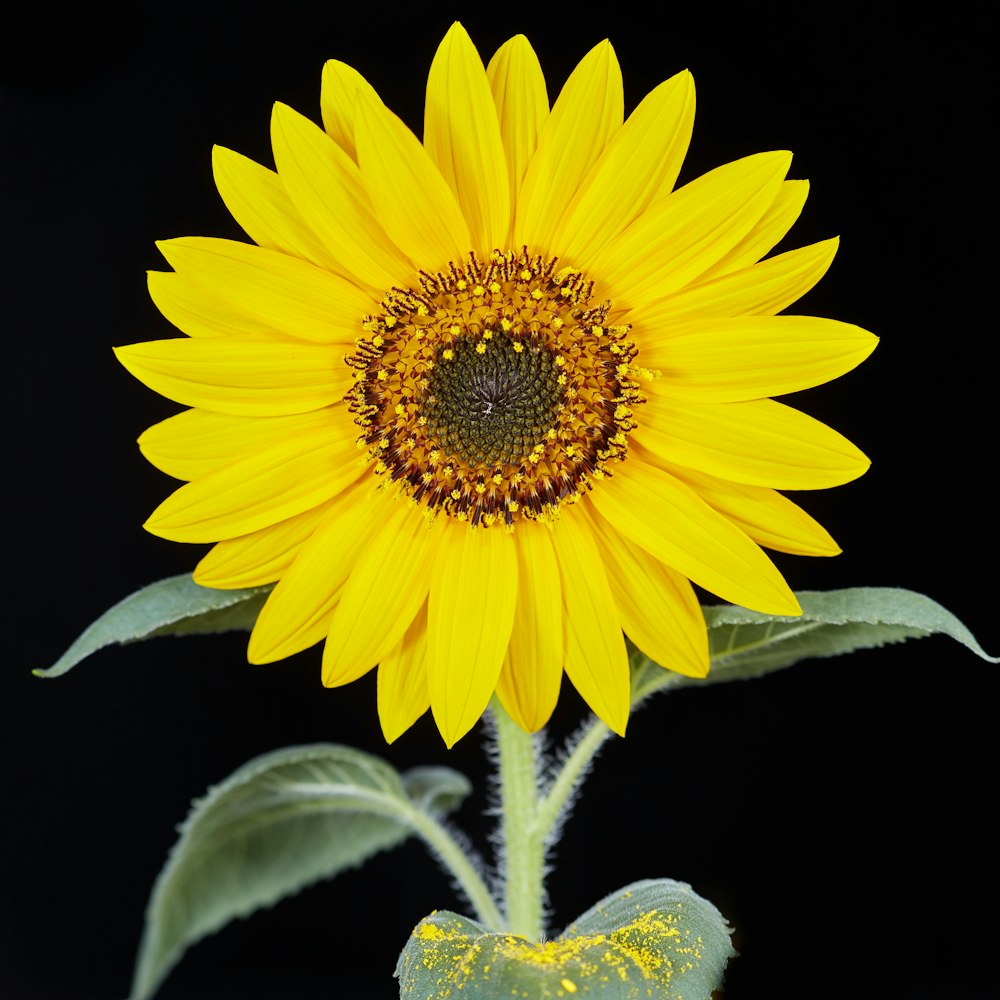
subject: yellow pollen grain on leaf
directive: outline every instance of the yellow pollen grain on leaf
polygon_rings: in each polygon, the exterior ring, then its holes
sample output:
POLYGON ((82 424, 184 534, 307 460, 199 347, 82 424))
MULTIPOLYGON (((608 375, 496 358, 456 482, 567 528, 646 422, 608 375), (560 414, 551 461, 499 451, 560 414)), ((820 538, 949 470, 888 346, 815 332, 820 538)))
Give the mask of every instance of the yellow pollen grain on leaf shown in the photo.
POLYGON ((571 980, 565 977, 560 980, 561 987, 568 993, 572 994, 577 992, 576 984, 571 980))

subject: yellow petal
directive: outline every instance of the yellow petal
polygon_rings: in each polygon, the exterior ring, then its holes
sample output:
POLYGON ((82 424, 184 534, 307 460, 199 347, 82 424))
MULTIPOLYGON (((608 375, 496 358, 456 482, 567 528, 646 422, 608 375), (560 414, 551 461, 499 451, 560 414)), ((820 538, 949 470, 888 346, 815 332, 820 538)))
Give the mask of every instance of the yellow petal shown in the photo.
POLYGON ((320 504, 343 490, 357 479, 360 471, 359 454, 353 438, 344 436, 337 427, 314 429, 273 444, 178 489, 154 511, 144 526, 155 535, 177 541, 204 542, 237 537, 277 523, 320 504))
POLYGON ((172 272, 149 271, 147 275, 148 290, 154 303, 166 319, 180 330, 192 337, 213 337, 234 336, 242 339, 253 338, 280 339, 282 335, 274 328, 254 317, 235 311, 226 300, 194 284, 185 276, 172 272))
POLYGON ((737 483, 678 466, 660 462, 654 457, 649 460, 662 466, 665 470, 693 488, 701 498, 739 527, 758 544, 768 548, 797 555, 820 556, 833 556, 840 553, 841 549, 827 531, 815 520, 789 499, 771 489, 737 483))
POLYGON ((711 320, 685 326, 681 331, 664 330, 660 336, 645 337, 641 365, 660 370, 661 378, 656 380, 658 390, 677 399, 704 402, 732 402, 785 394, 831 381, 856 367, 872 353, 879 339, 859 327, 830 319, 801 316, 755 316, 711 320))
POLYGON ((217 543, 198 564, 194 572, 195 582, 207 587, 234 589, 266 585, 279 580, 339 497, 328 501, 285 520, 242 536, 217 543))
POLYGON ((692 75, 685 71, 664 82, 648 94, 613 138, 572 199, 552 238, 552 246, 557 246, 565 259, 584 269, 588 269, 598 251, 620 234, 659 196, 671 189, 678 175, 689 144, 694 119, 695 101, 692 75))
POLYGON ((849 482, 866 472, 871 461, 845 437, 820 422, 788 406, 772 400, 755 400, 735 403, 699 404, 661 394, 655 382, 643 384, 649 390, 646 404, 642 407, 640 427, 634 432, 635 441, 668 462, 738 482, 781 489, 821 489, 849 482))
POLYGON ((486 257, 492 249, 505 247, 511 220, 511 195, 503 144, 496 109, 482 62, 465 29, 457 21, 447 32, 433 59, 427 82, 424 128, 424 146, 458 200, 472 236, 472 247, 486 257))
POLYGON ((362 91, 369 99, 380 101, 378 94, 362 75, 350 66, 337 60, 328 60, 323 68, 321 86, 321 114, 325 131, 356 163, 355 125, 357 116, 357 94, 362 91))
POLYGON ((418 140, 400 119, 379 102, 359 92, 358 116, 356 128, 358 159, 363 181, 379 221, 390 238, 418 267, 433 272, 443 269, 448 262, 463 261, 472 248, 471 235, 456 198, 418 140))
POLYGON ((497 686, 497 694, 508 713, 526 730, 532 732, 539 730, 548 722, 557 702, 563 670, 563 617, 558 565, 552 547, 550 529, 543 525, 523 520, 513 533, 518 562, 517 604, 508 652, 497 686))
POLYGON ((387 743, 392 743, 426 712, 431 704, 427 684, 427 607, 425 602, 407 629, 403 638, 389 654, 380 661, 377 676, 377 705, 382 731, 387 743))
POLYGON ((525 35, 517 35, 505 42, 497 51, 488 64, 486 71, 497 111, 509 177, 511 206, 515 204, 527 167, 537 148, 539 134, 549 114, 549 106, 545 80, 537 57, 525 35))
POLYGON ((344 582, 352 570, 357 557, 380 526, 386 498, 372 489, 369 477, 365 477, 341 494, 283 575, 262 609, 250 638, 248 657, 252 663, 274 662, 315 644, 326 636, 344 582))
POLYGON ((710 279, 737 269, 741 269, 761 259, 786 235, 800 215, 809 191, 809 182, 805 180, 785 180, 771 205, 744 237, 703 275, 703 279, 710 279))
POLYGON ((634 311, 626 317, 633 325, 633 335, 640 351, 659 334, 663 336, 688 324, 699 324, 708 319, 753 315, 768 316, 781 312, 812 288, 826 272, 836 253, 839 241, 832 239, 793 250, 708 281, 701 281, 634 311))
POLYGON ((158 393, 182 404, 232 414, 264 416, 307 412, 339 401, 352 383, 351 370, 339 360, 342 354, 325 347, 288 341, 250 341, 231 338, 196 339, 176 339, 135 344, 114 349, 117 358, 131 374, 158 393))
POLYGON ((772 203, 792 160, 789 152, 771 152, 750 156, 710 171, 655 204, 596 256, 590 272, 600 278, 600 288, 606 288, 616 307, 636 308, 690 284, 733 247, 742 238, 772 203))
POLYGON ((439 541, 442 524, 430 525, 423 512, 403 499, 388 507, 378 530, 359 554, 344 586, 331 625, 323 656, 323 682, 328 688, 348 683, 365 674, 395 647, 426 600, 429 586, 427 566, 433 555, 433 546, 439 541))
POLYGON ((709 651, 707 629, 702 611, 692 587, 686 578, 657 560, 616 531, 597 513, 592 504, 585 503, 580 506, 590 519, 595 541, 603 561, 623 629, 632 641, 655 663, 687 676, 705 677, 709 669, 709 651))
POLYGON ((627 652, 618 613, 603 564, 586 518, 572 507, 562 513, 552 532, 552 541, 559 567, 565 616, 565 670, 577 690, 593 711, 617 734, 624 736, 630 708, 630 683, 627 652))
POLYGON ((276 173, 235 152, 216 145, 213 149, 213 169, 216 186, 230 213, 251 239, 260 246, 306 260, 322 268, 336 267, 336 260, 331 256, 306 220, 296 207, 276 173))
POLYGON ((483 713, 495 689, 512 630, 518 579, 517 559, 512 538, 506 531, 495 529, 471 529, 462 523, 446 524, 432 567, 428 608, 428 687, 435 720, 448 748, 469 731, 483 713))
POLYGON ((357 429, 344 407, 339 405, 301 414, 267 417, 249 417, 218 413, 202 409, 187 410, 150 427, 137 439, 141 452, 151 464, 167 474, 188 481, 201 477, 252 452, 281 440, 315 428, 340 426, 344 434, 357 436, 357 429))
POLYGON ((585 177, 623 121, 624 105, 621 71, 612 46, 606 40, 594 47, 571 73, 542 129, 535 154, 528 166, 515 206, 514 246, 528 245, 532 251, 546 255, 559 254, 551 239, 568 200, 585 177))
POLYGON ((297 209, 315 230, 335 262, 334 269, 343 275, 375 292, 376 299, 389 288, 412 280, 413 268, 393 245, 376 221, 356 163, 331 138, 309 120, 284 104, 275 103, 271 123, 272 146, 279 175, 297 209))
POLYGON ((233 241, 211 238, 190 237, 158 242, 157 246, 177 272, 183 274, 194 284, 226 300, 235 312, 253 317, 290 336, 315 342, 351 345, 360 333, 362 319, 375 305, 373 298, 341 277, 306 262, 275 251, 233 241))
POLYGON ((747 535, 703 501, 691 488, 663 471, 646 464, 632 455, 617 467, 612 478, 597 484, 587 498, 614 529, 662 562, 726 601, 768 614, 795 615, 802 614, 796 599, 771 561, 747 535))

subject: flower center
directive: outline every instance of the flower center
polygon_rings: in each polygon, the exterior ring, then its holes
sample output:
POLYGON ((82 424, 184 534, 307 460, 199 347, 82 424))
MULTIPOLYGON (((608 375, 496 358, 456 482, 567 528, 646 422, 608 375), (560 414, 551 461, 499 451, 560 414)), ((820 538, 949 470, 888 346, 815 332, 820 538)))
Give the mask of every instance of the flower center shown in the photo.
POLYGON ((637 349, 626 339, 630 327, 605 325, 612 304, 589 305, 592 285, 580 272, 522 251, 495 251, 487 264, 472 254, 464 265, 451 264, 441 274, 420 273, 417 289, 392 289, 384 296, 381 312, 364 318, 365 335, 347 361, 357 372, 346 399, 362 432, 359 444, 368 450, 378 472, 427 509, 478 525, 513 524, 520 517, 549 519, 609 471, 608 463, 625 459, 638 391, 630 371, 637 349))
POLYGON ((541 343, 524 348, 523 342, 502 331, 485 341, 464 336, 451 347, 440 349, 428 379, 427 393, 422 410, 430 436, 443 451, 453 453, 468 465, 515 464, 544 441, 547 430, 555 425, 564 390, 558 379, 562 371, 550 349, 541 343))

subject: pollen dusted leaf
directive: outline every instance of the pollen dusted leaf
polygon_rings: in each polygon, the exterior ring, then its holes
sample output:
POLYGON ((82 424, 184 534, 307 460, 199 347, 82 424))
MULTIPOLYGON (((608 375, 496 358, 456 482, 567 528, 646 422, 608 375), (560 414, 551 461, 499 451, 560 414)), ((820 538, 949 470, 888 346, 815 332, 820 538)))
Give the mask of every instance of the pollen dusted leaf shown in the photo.
POLYGON ((153 890, 148 907, 130 1000, 147 1000, 189 946, 234 919, 273 904, 311 884, 358 865, 380 851, 396 846, 413 833, 412 818, 428 814, 439 816, 456 808, 470 790, 470 783, 459 773, 444 767, 419 768, 401 775, 380 759, 348 747, 326 744, 282 749, 254 759, 195 802, 153 890))
POLYGON ((730 929, 716 907, 695 894, 688 885, 670 880, 645 880, 631 885, 605 898, 572 923, 557 939, 535 944, 515 935, 490 933, 481 924, 447 911, 435 912, 418 924, 400 956, 395 973, 400 980, 400 1000, 442 1000, 460 995, 467 1000, 493 1000, 500 997, 550 997, 599 996, 606 1000, 642 997, 664 1000, 708 1000, 721 983, 726 963, 735 954, 729 939, 730 929))
POLYGON ((113 644, 124 644, 162 635, 202 634, 251 629, 271 587, 234 590, 222 590, 200 587, 188 574, 162 579, 137 591, 112 607, 87 628, 60 658, 50 668, 33 670, 35 676, 50 678, 62 675, 96 651, 113 644))
POLYGON ((633 658, 633 665, 642 672, 633 677, 633 700, 639 700, 655 690, 754 678, 810 658, 822 658, 938 634, 949 636, 983 659, 996 664, 1000 659, 986 654, 967 627, 949 611, 925 595, 899 588, 853 588, 826 592, 800 592, 796 594, 803 610, 802 617, 772 616, 729 605, 703 608, 710 635, 711 665, 707 678, 695 679, 650 668, 650 661, 640 655, 633 658))

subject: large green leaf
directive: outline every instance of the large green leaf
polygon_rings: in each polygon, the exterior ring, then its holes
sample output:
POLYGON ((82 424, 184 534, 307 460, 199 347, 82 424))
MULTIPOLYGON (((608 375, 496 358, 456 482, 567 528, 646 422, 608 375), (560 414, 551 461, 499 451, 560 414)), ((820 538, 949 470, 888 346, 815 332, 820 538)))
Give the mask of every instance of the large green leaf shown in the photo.
POLYGON ((361 863, 374 854, 398 844, 414 832, 413 822, 419 814, 439 815, 456 807, 471 789, 466 778, 447 768, 420 768, 402 775, 381 759, 347 747, 327 744, 281 749, 250 761, 194 805, 151 895, 131 993, 132 1000, 148 999, 188 946, 232 920, 272 904, 314 882, 361 863))
POLYGON ((636 699, 663 688, 708 684, 755 677, 792 665, 804 659, 826 657, 937 634, 948 635, 981 658, 997 664, 1000 660, 986 654, 967 627, 944 607, 924 595, 898 588, 856 588, 826 592, 808 591, 796 594, 804 613, 799 617, 767 615, 731 605, 705 607, 712 659, 709 675, 701 680, 659 670, 640 654, 632 659, 638 670, 633 687, 636 699))
POLYGON ((209 633, 251 629, 271 587, 236 590, 223 590, 201 587, 188 575, 179 575, 153 583, 127 597, 107 611, 84 631, 54 665, 32 671, 38 677, 57 677, 67 672, 82 660, 100 649, 113 644, 123 644, 157 636, 209 633))
POLYGON ((509 934, 492 933, 474 921, 446 911, 436 912, 416 926, 397 963, 401 1000, 495 1000, 512 997, 535 999, 598 995, 605 1000, 708 1000, 721 985, 726 962, 735 954, 730 942, 730 929, 717 909, 685 884, 668 880, 647 880, 630 885, 604 899, 572 923, 557 939, 537 943, 509 934))

